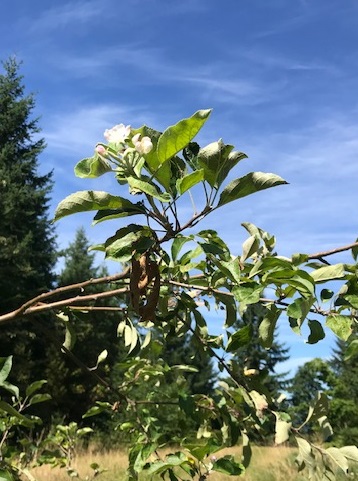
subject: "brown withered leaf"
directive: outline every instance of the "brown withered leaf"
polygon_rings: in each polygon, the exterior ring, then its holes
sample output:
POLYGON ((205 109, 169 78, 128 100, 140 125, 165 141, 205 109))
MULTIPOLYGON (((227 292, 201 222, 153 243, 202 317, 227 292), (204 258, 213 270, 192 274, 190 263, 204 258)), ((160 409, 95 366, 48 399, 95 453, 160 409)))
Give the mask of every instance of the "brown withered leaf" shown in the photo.
POLYGON ((132 260, 132 264, 130 280, 130 285, 131 303, 134 310, 139 315, 145 320, 153 320, 155 311, 159 298, 160 283, 159 266, 154 262, 149 260, 148 254, 143 254, 138 260, 134 258, 132 260), (139 306, 143 297, 146 297, 146 302, 144 306, 139 306), (154 283, 148 295, 148 287, 154 278, 154 283))
POLYGON ((155 310, 158 303, 160 291, 160 276, 159 269, 158 265, 154 262, 149 262, 149 270, 150 274, 149 277, 152 281, 154 278, 154 282, 150 292, 147 296, 147 300, 146 304, 139 309, 141 317, 146 321, 153 321, 155 318, 155 310))

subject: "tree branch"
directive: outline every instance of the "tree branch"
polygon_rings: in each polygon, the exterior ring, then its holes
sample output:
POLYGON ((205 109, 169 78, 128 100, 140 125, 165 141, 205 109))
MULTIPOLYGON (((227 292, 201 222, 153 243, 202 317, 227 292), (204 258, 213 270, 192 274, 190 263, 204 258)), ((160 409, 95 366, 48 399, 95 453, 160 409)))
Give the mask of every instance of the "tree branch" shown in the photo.
POLYGON ((314 254, 308 255, 308 259, 312 260, 313 259, 318 259, 331 255, 345 251, 349 250, 355 247, 358 247, 358 242, 354 242, 354 243, 344 246, 336 248, 331 250, 320 252, 314 254))

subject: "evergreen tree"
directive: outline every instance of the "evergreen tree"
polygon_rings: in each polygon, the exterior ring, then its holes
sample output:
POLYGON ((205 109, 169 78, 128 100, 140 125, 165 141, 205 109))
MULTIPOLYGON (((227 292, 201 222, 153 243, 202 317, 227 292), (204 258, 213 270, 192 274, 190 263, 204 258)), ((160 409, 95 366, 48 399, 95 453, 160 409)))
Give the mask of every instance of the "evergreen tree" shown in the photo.
MULTIPOLYGON (((185 376, 187 383, 188 394, 201 394, 208 395, 212 394, 216 377, 210 357, 196 348, 191 335, 187 334, 184 336, 170 335, 166 337, 161 357, 169 366, 180 365, 189 365, 197 369, 197 372, 187 373, 185 376)), ((175 383, 175 379, 169 379, 166 381, 175 383)))
POLYGON ((286 361, 289 357, 288 353, 289 349, 277 341, 276 332, 271 348, 267 350, 260 344, 259 337, 259 326, 265 315, 266 308, 260 304, 249 305, 241 319, 238 319, 234 327, 239 329, 249 325, 253 335, 249 343, 236 351, 233 357, 233 364, 236 368, 236 377, 242 384, 246 384, 249 379, 254 379, 258 375, 262 383, 273 399, 277 399, 280 394, 286 389, 288 382, 286 379, 286 374, 278 374, 275 370, 278 363, 286 361))
POLYGON ((22 79, 18 72, 19 65, 13 58, 4 63, 5 73, 0 75, 0 201, 2 211, 0 226, 0 288, 1 292, 0 311, 2 313, 18 307, 20 303, 50 287, 53 281, 53 267, 55 259, 55 250, 54 233, 48 218, 48 205, 52 184, 52 174, 38 175, 38 157, 45 148, 44 139, 37 139, 39 131, 37 119, 31 118, 35 103, 33 95, 25 95, 22 79))
MULTIPOLYGON (((77 365, 65 354, 59 350, 59 346, 50 346, 51 353, 47 371, 48 387, 56 403, 55 409, 59 415, 70 421, 79 421, 84 413, 93 405, 96 400, 100 400, 104 393, 104 389, 93 376, 77 365)), ((93 368, 96 364, 98 356, 104 350, 108 350, 108 356, 105 363, 99 367, 98 372, 103 379, 110 383, 109 374, 110 369, 118 359, 121 349, 121 340, 117 338, 117 327, 121 317, 121 313, 96 310, 87 312, 68 310, 67 314, 76 337, 76 341, 71 351, 76 357, 89 368, 93 368)), ((76 233, 75 239, 65 250, 60 253, 65 259, 64 267, 58 279, 59 286, 77 283, 96 277, 107 275, 106 271, 100 267, 94 265, 94 255, 88 252, 89 244, 84 229, 80 228, 76 233)), ((96 307, 106 306, 117 307, 119 302, 107 300, 102 302, 90 303, 96 307)), ((64 340, 64 326, 60 324, 57 328, 57 338, 64 340)), ((91 289, 96 293, 96 286, 91 289)))
MULTIPOLYGON (((332 373, 328 364, 328 363, 321 359, 315 358, 301 366, 298 369, 291 381, 288 390, 290 394, 290 406, 289 410, 295 425, 301 425, 305 420, 308 414, 309 407, 315 399, 317 392, 328 391, 332 373)), ((308 429, 312 429, 311 425, 306 428, 308 429)))
POLYGON ((347 351, 348 343, 338 339, 336 347, 333 352, 333 357, 329 364, 333 372, 333 375, 330 381, 332 398, 330 404, 330 413, 329 417, 334 433, 334 439, 337 444, 346 444, 358 444, 358 425, 357 421, 358 417, 358 351, 353 352, 347 359, 347 351))
MULTIPOLYGON (((54 232, 48 218, 48 205, 52 184, 52 173, 38 175, 38 158, 45 148, 44 140, 38 137, 40 131, 37 119, 32 117, 35 104, 34 95, 26 95, 22 77, 19 73, 19 64, 12 58, 3 63, 4 73, 0 73, 0 202, 1 208, 0 231, 0 313, 11 311, 25 301, 50 288, 53 282, 53 268, 55 260, 55 243, 54 232)), ((17 355, 14 364, 13 375, 16 379, 18 385, 24 384, 42 374, 46 344, 43 339, 43 335, 37 335, 38 330, 33 321, 18 322, 13 326, 9 325, 1 326, 0 337, 0 350, 2 356, 17 355)))

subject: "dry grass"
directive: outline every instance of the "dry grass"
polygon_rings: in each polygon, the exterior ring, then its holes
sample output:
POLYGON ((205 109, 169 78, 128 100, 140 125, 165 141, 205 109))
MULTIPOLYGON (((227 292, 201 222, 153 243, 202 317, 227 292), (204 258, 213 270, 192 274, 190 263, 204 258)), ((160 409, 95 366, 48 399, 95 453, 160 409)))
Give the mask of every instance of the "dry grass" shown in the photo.
MULTIPOLYGON (((306 478, 298 474, 293 462, 296 451, 292 448, 286 447, 254 447, 253 457, 252 462, 245 475, 239 478, 245 481, 302 481, 306 478)), ((127 460, 126 453, 120 449, 108 452, 88 451, 89 452, 79 454, 75 461, 74 466, 78 471, 82 479, 86 479, 87 476, 92 479, 93 472, 89 466, 92 463, 98 463, 101 467, 109 469, 94 479, 101 481, 121 481, 125 479, 125 473, 127 466, 127 460)), ((69 477, 65 471, 57 468, 53 469, 47 465, 33 469, 31 472, 38 481, 69 481, 69 477)), ((208 478, 208 481, 231 481, 236 478, 213 472, 208 478)), ((232 454, 240 460, 240 448, 230 448, 217 454, 232 454)))

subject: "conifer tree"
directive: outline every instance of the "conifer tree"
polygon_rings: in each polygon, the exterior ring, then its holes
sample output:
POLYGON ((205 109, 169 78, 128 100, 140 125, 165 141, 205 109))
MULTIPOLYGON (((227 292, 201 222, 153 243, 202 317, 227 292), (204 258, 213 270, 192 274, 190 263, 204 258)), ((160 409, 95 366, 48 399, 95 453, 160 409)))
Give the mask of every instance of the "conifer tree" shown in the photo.
POLYGON ((357 423, 358 415, 358 354, 357 350, 353 351, 348 357, 348 343, 339 339, 333 352, 333 357, 329 364, 333 372, 333 376, 330 380, 331 388, 330 393, 332 398, 330 404, 330 414, 329 418, 334 432, 334 441, 338 444, 358 444, 358 427, 357 423))
POLYGON ((11 59, 3 64, 6 73, 0 75, 0 201, 2 212, 0 222, 0 293, 0 313, 19 307, 20 303, 50 287, 53 281, 53 267, 55 259, 55 250, 54 233, 48 218, 48 207, 49 197, 52 187, 52 173, 38 175, 38 158, 45 148, 44 139, 38 138, 38 120, 32 117, 35 101, 33 95, 26 95, 19 70, 19 66, 15 59, 11 59))
MULTIPOLYGON (((297 370, 294 376, 291 380, 288 390, 290 394, 289 398, 290 408, 290 413, 293 419, 295 425, 301 425, 305 420, 308 414, 310 405, 313 403, 318 392, 328 392, 330 381, 331 383, 332 375, 328 362, 325 361, 319 358, 315 358, 301 366, 297 370)), ((311 429, 312 425, 306 427, 307 430, 311 429)))
MULTIPOLYGON (((48 387, 56 404, 55 409, 58 414, 70 421, 80 421, 82 416, 93 404, 103 396, 104 389, 93 376, 77 365, 64 353, 60 350, 58 345, 51 345, 47 371, 48 387)), ((109 383, 109 368, 118 361, 122 347, 122 340, 117 338, 117 327, 121 317, 121 312, 95 311, 84 312, 79 310, 65 312, 72 326, 73 332, 76 339, 71 351, 87 368, 93 368, 96 364, 98 356, 102 351, 107 350, 108 356, 104 365, 99 367, 99 375, 109 383)), ((90 245, 83 228, 79 228, 76 233, 74 241, 59 254, 65 258, 64 267, 58 278, 58 286, 74 284, 93 278, 108 275, 104 268, 95 265, 94 255, 88 251, 90 245)), ((99 307, 105 305, 115 307, 119 305, 119 301, 113 300, 107 300, 102 302, 97 301, 94 306, 99 307)), ((63 341, 64 337, 64 326, 60 323, 56 329, 56 336, 63 341)), ((93 293, 97 289, 93 287, 93 293)))
POLYGON ((261 345, 259 337, 259 326, 265 315, 265 307, 260 304, 254 304, 249 306, 241 318, 236 321, 235 328, 242 328, 248 325, 252 331, 253 335, 249 343, 240 348, 234 353, 233 360, 236 367, 236 378, 244 384, 249 380, 259 376, 273 399, 277 399, 279 395, 286 389, 288 381, 285 374, 280 374, 276 372, 277 364, 285 361, 289 359, 288 350, 283 344, 277 341, 277 336, 275 335, 271 348, 268 350, 261 345))
MULTIPOLYGON (((26 94, 22 76, 19 73, 19 64, 13 57, 3 63, 3 73, 0 72, 0 203, 1 207, 0 232, 0 313, 4 313, 18 307, 25 301, 50 288, 53 282, 53 268, 55 260, 55 236, 48 217, 48 207, 49 197, 52 187, 52 172, 42 175, 38 173, 39 163, 38 159, 45 147, 44 139, 39 137, 38 119, 33 117, 33 111, 35 107, 35 100, 33 94, 26 94)), ((6 325, 0 327, 0 346, 1 356, 16 355, 13 372, 18 384, 27 383, 30 377, 34 379, 40 375, 43 367, 45 342, 42 335, 37 335, 38 330, 33 321, 24 323, 16 323, 16 326, 6 325)))

